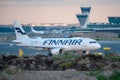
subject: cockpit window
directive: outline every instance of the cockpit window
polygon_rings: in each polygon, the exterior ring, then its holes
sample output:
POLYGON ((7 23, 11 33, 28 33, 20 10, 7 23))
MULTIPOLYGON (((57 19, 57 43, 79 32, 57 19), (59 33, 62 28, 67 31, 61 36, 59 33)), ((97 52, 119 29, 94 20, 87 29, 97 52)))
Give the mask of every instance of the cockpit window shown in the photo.
POLYGON ((92 44, 93 43, 98 43, 95 41, 91 41, 88 43, 92 44))

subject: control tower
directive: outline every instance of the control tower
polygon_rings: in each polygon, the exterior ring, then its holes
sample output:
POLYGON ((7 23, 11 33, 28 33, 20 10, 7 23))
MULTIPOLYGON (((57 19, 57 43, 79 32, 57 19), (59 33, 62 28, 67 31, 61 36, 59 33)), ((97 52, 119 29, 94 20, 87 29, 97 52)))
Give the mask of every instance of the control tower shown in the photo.
POLYGON ((89 25, 89 16, 91 8, 92 7, 81 7, 81 14, 76 14, 77 19, 78 18, 80 25, 82 28, 86 28, 87 26, 88 23, 89 25))

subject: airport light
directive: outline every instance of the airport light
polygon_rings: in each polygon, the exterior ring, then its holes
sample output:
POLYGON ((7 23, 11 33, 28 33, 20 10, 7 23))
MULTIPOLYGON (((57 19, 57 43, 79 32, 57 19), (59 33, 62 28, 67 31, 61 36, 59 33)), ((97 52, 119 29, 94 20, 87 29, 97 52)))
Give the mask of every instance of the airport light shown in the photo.
POLYGON ((109 47, 106 47, 102 48, 106 51, 108 51, 112 49, 109 47))

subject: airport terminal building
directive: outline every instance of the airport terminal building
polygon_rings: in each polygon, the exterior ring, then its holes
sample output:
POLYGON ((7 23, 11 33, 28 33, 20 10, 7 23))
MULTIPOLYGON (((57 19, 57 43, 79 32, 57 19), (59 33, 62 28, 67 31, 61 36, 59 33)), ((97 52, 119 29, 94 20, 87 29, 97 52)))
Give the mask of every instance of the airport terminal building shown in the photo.
POLYGON ((120 28, 120 17, 108 17, 108 23, 91 23, 87 25, 87 28, 120 28))
POLYGON ((76 14, 76 16, 79 22, 79 28, 76 30, 80 32, 87 31, 88 32, 89 31, 94 32, 92 31, 97 32, 113 32, 120 33, 120 17, 118 16, 109 16, 108 19, 108 23, 90 23, 89 18, 90 13, 91 9, 91 7, 83 7, 79 8, 81 9, 81 14, 76 14))

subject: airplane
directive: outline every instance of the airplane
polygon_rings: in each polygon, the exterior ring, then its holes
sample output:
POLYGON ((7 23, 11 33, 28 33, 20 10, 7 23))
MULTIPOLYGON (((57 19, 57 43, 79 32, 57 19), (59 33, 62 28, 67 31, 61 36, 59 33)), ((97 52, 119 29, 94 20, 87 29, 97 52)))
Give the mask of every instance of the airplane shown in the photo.
POLYGON ((30 38, 25 32, 19 22, 15 21, 14 22, 14 28, 16 36, 16 40, 11 41, 16 44, 18 46, 28 47, 29 48, 39 50, 48 50, 50 53, 47 55, 53 56, 51 55, 63 54, 63 52, 68 51, 83 51, 86 53, 84 54, 89 54, 90 49, 91 50, 95 50, 101 48, 101 46, 96 40, 89 38, 76 37, 74 38, 43 38, 39 37, 35 38, 30 38))
MULTIPOLYGON (((45 34, 45 31, 37 31, 32 27, 31 26, 31 30, 33 33, 40 34, 45 34)), ((62 33, 62 30, 54 30, 56 29, 52 30, 52 32, 50 33, 54 34, 58 34, 62 33)))
POLYGON ((46 32, 42 31, 37 31, 32 27, 31 26, 31 30, 33 33, 40 34, 44 34, 46 32))

